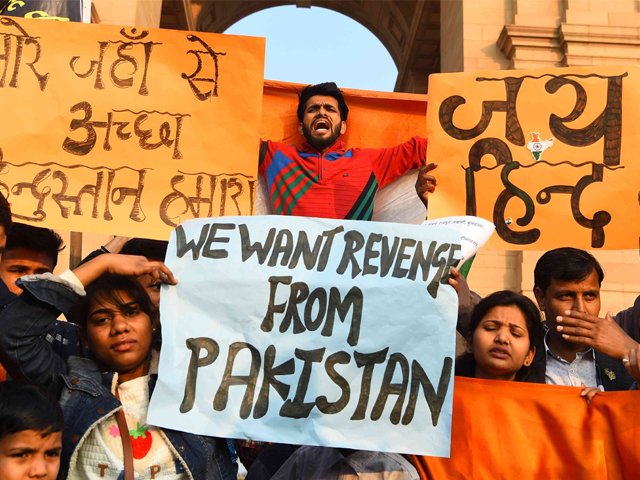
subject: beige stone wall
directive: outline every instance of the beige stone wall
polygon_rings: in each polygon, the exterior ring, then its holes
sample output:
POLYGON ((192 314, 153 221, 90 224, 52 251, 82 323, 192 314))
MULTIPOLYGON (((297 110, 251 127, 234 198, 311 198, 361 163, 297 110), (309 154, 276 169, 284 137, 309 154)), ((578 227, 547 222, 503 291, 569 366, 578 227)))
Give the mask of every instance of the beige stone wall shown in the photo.
POLYGON ((440 29, 441 33, 440 52, 441 72, 445 73, 456 72, 460 72, 464 70, 463 27, 463 0, 452 0, 441 3, 440 19, 441 27, 440 29))
POLYGON ((148 28, 158 28, 160 24, 161 11, 162 7, 162 0, 91 0, 97 12, 101 23, 113 25, 119 25, 134 26, 148 28))
POLYGON ((508 58, 501 54, 496 41, 504 25, 512 20, 514 13, 513 5, 510 1, 498 0, 475 0, 463 2, 463 19, 464 71, 475 70, 505 69, 509 68, 508 58))

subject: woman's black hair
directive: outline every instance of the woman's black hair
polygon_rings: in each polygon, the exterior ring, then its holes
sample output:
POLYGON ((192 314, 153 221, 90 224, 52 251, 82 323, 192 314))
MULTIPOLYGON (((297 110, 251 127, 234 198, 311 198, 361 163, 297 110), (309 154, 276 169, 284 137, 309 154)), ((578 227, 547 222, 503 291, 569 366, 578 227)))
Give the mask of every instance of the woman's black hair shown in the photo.
MULTIPOLYGON (((529 337, 530 348, 540 345, 542 341, 542 327, 540 314, 538 309, 534 303, 526 296, 507 290, 495 292, 481 300, 474 309, 471 315, 469 326, 469 332, 467 340, 470 344, 475 331, 482 320, 491 309, 498 306, 516 306, 524 316, 529 337)), ((474 377, 476 364, 473 353, 468 352, 460 356, 456 361, 456 375, 470 377, 474 377)), ((515 381, 527 381, 531 366, 523 366, 516 374, 515 381)))
POLYGON ((0 382, 0 437, 26 430, 33 430, 41 433, 43 437, 55 432, 60 432, 63 428, 63 414, 58 402, 48 391, 38 386, 15 381, 0 382))
MULTIPOLYGON (((87 322, 90 312, 91 303, 95 298, 102 302, 117 305, 121 305, 126 303, 119 292, 126 292, 138 305, 143 312, 148 315, 151 320, 153 326, 159 327, 159 311, 153 304, 150 299, 147 292, 135 278, 128 276, 106 274, 101 276, 85 288, 86 296, 82 297, 68 315, 69 320, 80 326, 82 335, 85 335, 86 331, 87 322)), ((159 340, 159 338, 154 338, 154 348, 159 340)))

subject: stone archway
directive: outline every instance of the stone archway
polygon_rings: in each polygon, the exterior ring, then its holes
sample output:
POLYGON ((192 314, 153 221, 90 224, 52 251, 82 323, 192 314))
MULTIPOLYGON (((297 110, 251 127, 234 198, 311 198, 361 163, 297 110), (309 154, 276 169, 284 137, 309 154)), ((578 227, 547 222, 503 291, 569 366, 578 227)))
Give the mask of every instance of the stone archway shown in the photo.
POLYGON ((369 0, 365 1, 323 0, 251 0, 247 1, 213 0, 204 1, 184 0, 183 6, 178 2, 163 2, 161 26, 165 28, 191 29, 210 32, 222 32, 239 20, 258 11, 277 6, 294 5, 300 8, 323 7, 348 16, 370 30, 388 50, 398 69, 398 79, 395 87, 397 91, 426 93, 428 74, 440 71, 440 0, 369 0))

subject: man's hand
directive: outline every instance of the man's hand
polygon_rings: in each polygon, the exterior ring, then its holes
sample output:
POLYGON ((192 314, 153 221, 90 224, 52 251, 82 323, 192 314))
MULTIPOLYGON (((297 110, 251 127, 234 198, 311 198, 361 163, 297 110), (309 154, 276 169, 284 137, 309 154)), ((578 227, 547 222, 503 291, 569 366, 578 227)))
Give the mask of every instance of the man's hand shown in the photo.
POLYGON ((566 311, 565 315, 555 318, 558 324, 557 331, 562 334, 563 339, 573 343, 577 343, 589 346, 613 358, 622 359, 630 350, 638 345, 632 338, 628 336, 620 326, 615 321, 610 311, 604 319, 585 313, 574 311, 566 311))
POLYGON ((626 356, 622 359, 622 363, 630 374, 636 381, 640 383, 640 348, 637 344, 636 346, 629 350, 626 356))
POLYGON ((582 389, 580 393, 580 396, 585 398, 587 405, 589 405, 591 401, 601 390, 597 387, 588 387, 583 384, 582 385, 582 389))
POLYGON ((469 329, 470 318, 473 310, 482 298, 479 295, 471 291, 465 277, 455 268, 450 268, 450 277, 448 282, 456 291, 458 298, 458 313, 457 328, 461 335, 465 337, 470 334, 469 329))
POLYGON ((471 297, 470 289, 465 277, 461 274, 459 272, 456 268, 452 267, 450 270, 450 277, 448 282, 455 290, 458 296, 459 308, 472 309, 475 305, 471 297))
POLYGON ((421 167, 419 170, 415 186, 416 192, 424 205, 428 208, 428 194, 434 192, 437 184, 437 179, 428 173, 437 168, 437 164, 431 163, 421 167))

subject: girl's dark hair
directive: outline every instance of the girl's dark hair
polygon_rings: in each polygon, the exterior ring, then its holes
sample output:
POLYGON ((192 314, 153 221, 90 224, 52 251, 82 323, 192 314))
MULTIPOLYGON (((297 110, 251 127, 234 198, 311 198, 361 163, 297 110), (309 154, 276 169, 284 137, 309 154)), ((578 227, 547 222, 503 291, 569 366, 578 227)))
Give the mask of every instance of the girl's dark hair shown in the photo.
MULTIPOLYGON (((530 348, 538 346, 542 343, 542 327, 540 314, 538 309, 534 303, 526 296, 507 290, 495 292, 481 300, 474 309, 471 315, 469 326, 469 332, 467 340, 470 344, 475 331, 478 327, 481 321, 491 309, 497 306, 514 306, 518 308, 524 316, 529 337, 530 348)), ((472 353, 467 352, 456 360, 456 375, 474 377, 476 364, 475 359, 472 353)), ((532 365, 528 367, 524 366, 516 373, 515 381, 527 381, 532 365)))
POLYGON ((96 297, 99 301, 116 305, 120 305, 126 303, 119 292, 127 292, 139 306, 141 310, 149 316, 153 325, 159 325, 159 314, 158 310, 152 303, 146 291, 135 278, 127 276, 106 274, 101 276, 85 288, 86 294, 74 307, 69 315, 69 320, 81 327, 82 333, 86 332, 86 328, 91 303, 96 297))
POLYGON ((52 433, 63 431, 63 413, 56 399, 41 387, 31 384, 26 384, 15 381, 0 382, 0 437, 26 430, 34 430, 46 436, 52 433))
POLYGON ((141 255, 151 260, 158 260, 164 262, 168 246, 168 241, 157 240, 141 238, 132 238, 125 243, 120 252, 121 254, 136 255, 141 255))

